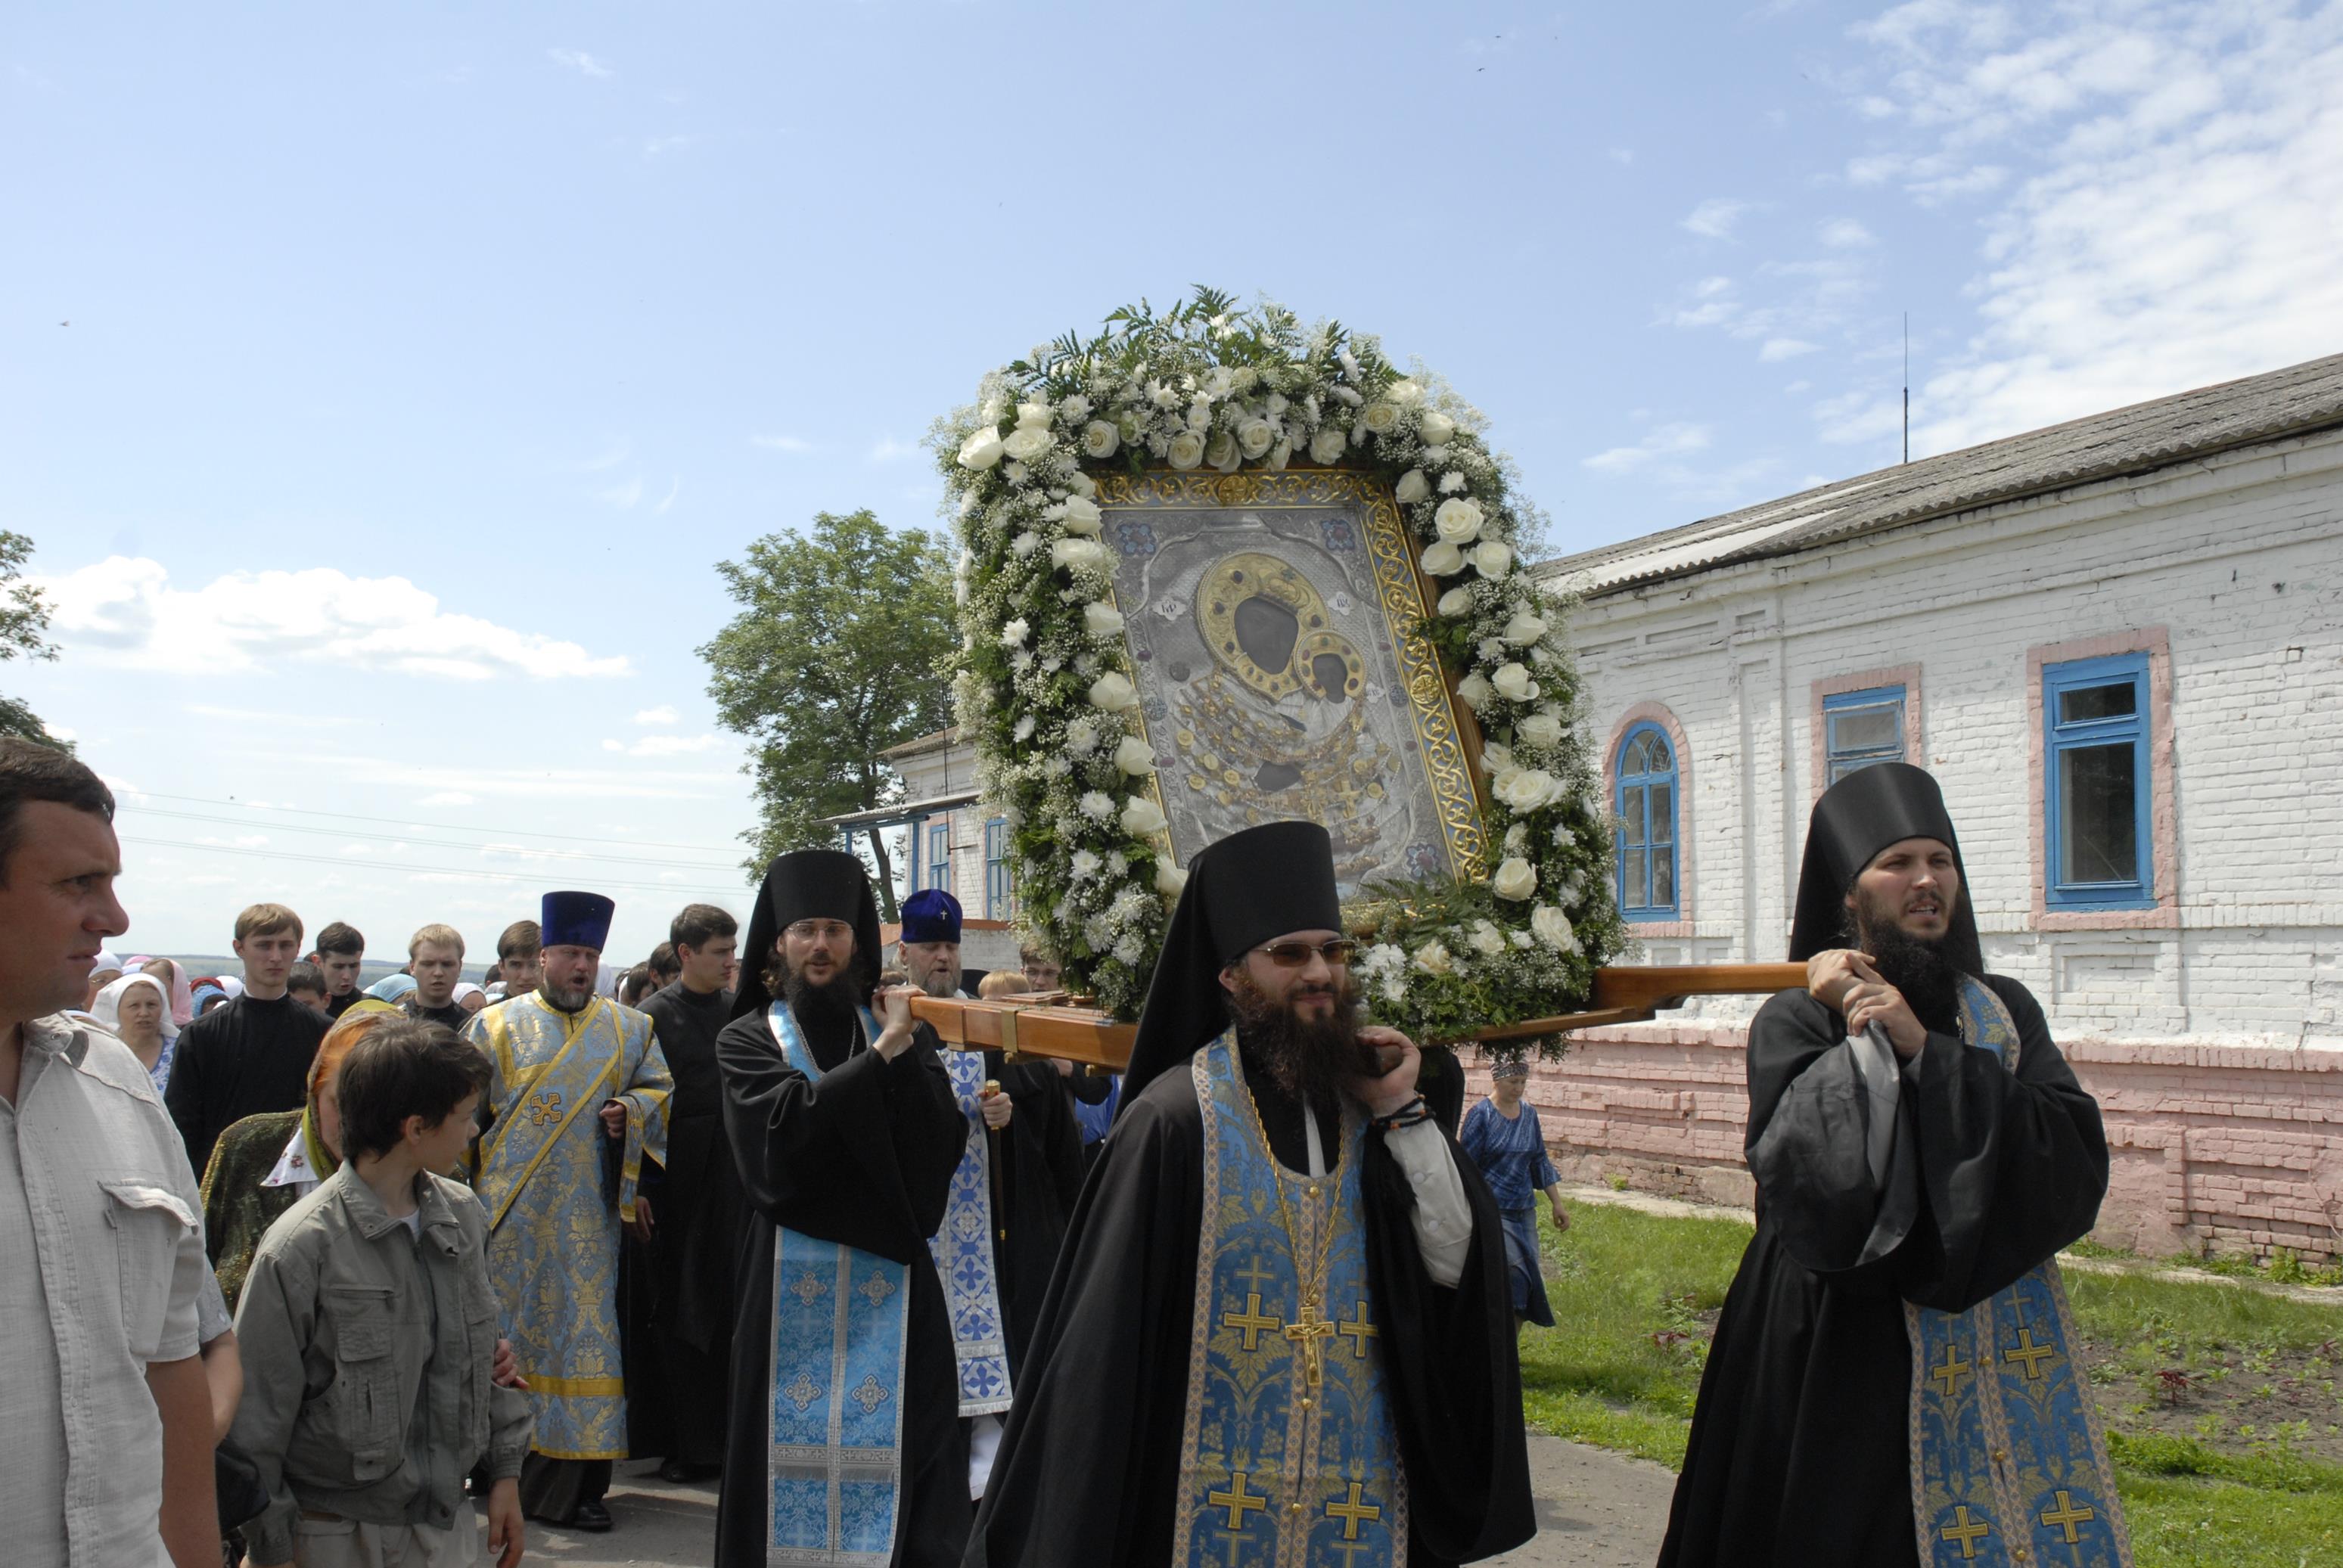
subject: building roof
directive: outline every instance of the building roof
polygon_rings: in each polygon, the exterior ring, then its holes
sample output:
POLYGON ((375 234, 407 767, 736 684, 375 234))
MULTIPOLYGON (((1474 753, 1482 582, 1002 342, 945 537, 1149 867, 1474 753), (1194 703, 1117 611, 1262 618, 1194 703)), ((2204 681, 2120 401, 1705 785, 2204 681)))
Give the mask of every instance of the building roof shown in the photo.
POLYGON ((2343 354, 2132 406, 1877 471, 1682 527, 1541 564, 1535 573, 1586 595, 1599 595, 1739 562, 1788 554, 1986 506, 2157 469, 2191 458, 2343 425, 2343 354))
POLYGON ((933 751, 947 749, 959 740, 959 730, 957 726, 944 729, 882 750, 878 754, 880 759, 890 760, 920 755, 933 751))

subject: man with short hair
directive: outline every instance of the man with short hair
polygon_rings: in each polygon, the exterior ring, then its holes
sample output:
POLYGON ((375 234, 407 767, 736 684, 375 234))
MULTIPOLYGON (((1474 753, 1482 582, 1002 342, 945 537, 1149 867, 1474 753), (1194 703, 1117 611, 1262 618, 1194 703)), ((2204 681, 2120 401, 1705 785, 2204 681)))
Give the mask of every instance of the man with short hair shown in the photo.
POLYGON ((561 891, 544 895, 536 989, 486 1009, 469 1020, 465 1035, 488 1053, 494 1070, 484 1103, 490 1119, 478 1141, 475 1185, 490 1220, 489 1264, 536 1411, 535 1434, 520 1487, 528 1516, 590 1532, 612 1527, 604 1503, 613 1461, 627 1457, 627 1424, 617 1292, 622 1225, 646 1240, 652 1232, 652 1206, 637 1191, 644 1161, 666 1157, 666 1106, 673 1082, 648 1018, 594 994, 595 976, 615 910, 612 900, 590 892, 561 891))
POLYGON ((727 1132, 752 1213, 742 1228, 730 1414, 714 1560, 724 1568, 766 1568, 770 1562, 889 1562, 896 1568, 958 1568, 970 1518, 952 1331, 930 1249, 968 1132, 928 1026, 911 1021, 908 989, 880 990, 880 923, 867 871, 853 855, 818 849, 779 856, 769 868, 748 932, 742 988, 717 1042, 727 1132))
POLYGON ((356 928, 343 921, 333 921, 318 932, 315 949, 317 965, 324 972, 327 982, 325 1013, 336 1020, 364 993, 358 984, 363 965, 365 939, 356 928))
POLYGON ((497 945, 498 963, 493 978, 503 987, 498 1000, 510 1000, 525 996, 535 990, 539 981, 542 937, 539 921, 525 920, 510 923, 500 935, 497 945))
POLYGON ((0 1367, 0 1507, 9 1563, 121 1568, 210 1568, 220 1560, 213 1473, 214 1408, 199 1352, 198 1303, 206 1282, 197 1190, 179 1141, 136 1055, 107 1032, 58 1016, 79 1000, 95 958, 129 922, 113 890, 121 868, 110 791, 85 764, 50 747, 0 738, 0 1318, 9 1346, 0 1367))
POLYGON ((326 1011, 327 981, 319 964, 305 960, 295 964, 288 972, 287 993, 294 1000, 321 1012, 326 1011))
POLYGON ((1277 822, 1235 833, 1195 855, 1154 973, 1130 1060, 1120 1121, 1090 1181, 1037 1329, 968 1561, 996 1568, 1051 1568, 1070 1563, 1353 1562, 1397 1568, 1474 1561, 1516 1545, 1534 1533, 1503 1237, 1489 1193, 1417 1093, 1418 1049, 1396 1030, 1359 1024, 1327 829, 1312 822, 1277 822))
POLYGON ((408 970, 416 982, 416 990, 402 1002, 409 1013, 459 1031, 468 1024, 473 1014, 454 1000, 454 989, 462 977, 465 945, 461 934, 450 925, 433 923, 418 929, 410 940, 408 970))
POLYGON ((300 949, 302 927, 298 915, 282 904, 262 903, 246 908, 236 919, 232 947, 245 967, 243 993, 188 1023, 180 1032, 165 1101, 181 1131, 192 1169, 201 1171, 221 1131, 245 1116, 295 1109, 304 1102, 310 1062, 331 1020, 287 995, 290 971, 300 949))
POLYGON ((912 893, 900 903, 900 931, 898 946, 899 961, 912 986, 932 998, 976 998, 976 990, 965 985, 960 958, 961 909, 955 896, 941 889, 921 889, 912 893))
MULTIPOLYGON (((680 970, 675 943, 670 940, 655 947, 647 961, 650 978, 650 990, 654 992, 675 983, 679 977, 680 970)), ((694 906, 701 909, 713 906, 694 906)))
POLYGON ((726 969, 737 948, 737 921, 720 907, 695 902, 676 914, 662 950, 679 965, 679 979, 642 1000, 676 1085, 668 1105, 668 1149, 662 1178, 654 1190, 660 1221, 651 1241, 629 1251, 628 1403, 632 1452, 665 1456, 662 1476, 675 1483, 704 1478, 721 1467, 729 1406, 728 1361, 736 1310, 733 1251, 743 1211, 739 1178, 724 1132, 716 1039, 729 1019, 733 998, 722 988, 726 969))
POLYGON ((2108 1176, 2100 1111, 2051 1040, 2040 1007, 2018 981, 1986 972, 1955 830, 1934 778, 1907 763, 1882 763, 1848 775, 1824 792, 1811 816, 1788 956, 1807 965, 1807 986, 1772 997, 1749 1027, 1747 1160, 1758 1191, 1757 1230, 1727 1296, 1705 1366, 1661 1563, 1671 1565, 1995 1561, 2104 1565, 2129 1563, 2120 1503, 2054 1255, 2092 1228, 2108 1176))
POLYGON ((1051 992, 1059 990, 1061 981, 1061 965, 1041 950, 1030 946, 1021 947, 1021 965, 1031 990, 1036 992, 1051 992))

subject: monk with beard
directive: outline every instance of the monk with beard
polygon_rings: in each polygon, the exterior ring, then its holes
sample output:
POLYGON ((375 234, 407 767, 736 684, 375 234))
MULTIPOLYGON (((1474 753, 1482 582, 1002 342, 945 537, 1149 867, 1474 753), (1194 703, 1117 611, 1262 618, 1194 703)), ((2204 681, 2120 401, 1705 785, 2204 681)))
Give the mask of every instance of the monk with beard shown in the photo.
POLYGON ((1959 848, 1935 779, 1918 768, 1890 762, 1848 775, 1820 798, 1810 822, 1789 957, 1807 964, 1808 986, 1771 998, 1749 1030, 1746 1153, 1757 1190, 1757 1230, 1728 1294, 1704 1371, 1661 1568, 1785 1564, 2128 1563, 2119 1505, 2054 1254, 2092 1227, 2109 1163, 2097 1104, 2077 1082, 2025 986, 1985 970, 1959 848))
POLYGON ((1000 1568, 1341 1562, 1360 1568, 1455 1563, 1502 1552, 1534 1534, 1504 1249, 1493 1201, 1417 1092, 1421 1052, 1397 1031, 1359 1023, 1327 830, 1313 823, 1281 822, 1244 830, 1196 855, 1150 987, 1115 1125, 1071 1220, 1018 1384, 1017 1396, 966 1563, 1000 1568))

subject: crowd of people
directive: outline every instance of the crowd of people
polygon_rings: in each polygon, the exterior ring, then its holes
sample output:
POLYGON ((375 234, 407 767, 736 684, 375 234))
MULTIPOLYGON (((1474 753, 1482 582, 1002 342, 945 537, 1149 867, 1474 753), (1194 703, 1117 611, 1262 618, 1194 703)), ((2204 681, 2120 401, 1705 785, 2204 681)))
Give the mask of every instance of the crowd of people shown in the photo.
MULTIPOLYGON (((366 939, 262 901, 235 918, 233 976, 106 947, 126 930, 110 794, 88 769, 51 749, 0 739, 0 1315, 28 1341, 0 1373, 0 1501, 15 1528, 11 1562, 150 1567, 518 1563, 530 1522, 607 1531, 613 1462, 653 1457, 675 1483, 719 1478, 714 1561, 727 1568, 835 1562, 982 1568, 1340 1560, 1400 1568, 1492 1556, 1534 1533, 1514 1341, 1520 1323, 1547 1322, 1534 1205, 1569 1221, 1518 1063, 1466 1119, 1456 1058, 1360 1020, 1327 831, 1301 821, 1252 827, 1192 857, 1123 1074, 945 1044, 910 1001, 1056 991, 1047 956, 989 975, 963 967, 960 906, 937 889, 907 899, 890 942, 862 861, 835 849, 788 852, 769 865, 748 922, 693 903, 642 964, 608 964, 611 899, 558 890, 504 931, 483 982, 466 982, 461 933, 422 926, 397 972, 362 989, 366 939)), ((1842 780, 1816 806, 1793 945, 1811 984, 1771 1000, 1752 1027, 1752 1166, 1766 1201, 1708 1364, 1664 1562, 1910 1562, 2055 1512, 2072 1562, 2121 1561, 2120 1513, 2074 1371, 2053 1252, 2090 1226, 2107 1167, 2097 1120, 2020 986, 1982 974, 1950 821, 1927 774, 1893 764, 1842 780), (1986 1400, 2032 1402, 1995 1453, 1973 1450, 1986 1400)))

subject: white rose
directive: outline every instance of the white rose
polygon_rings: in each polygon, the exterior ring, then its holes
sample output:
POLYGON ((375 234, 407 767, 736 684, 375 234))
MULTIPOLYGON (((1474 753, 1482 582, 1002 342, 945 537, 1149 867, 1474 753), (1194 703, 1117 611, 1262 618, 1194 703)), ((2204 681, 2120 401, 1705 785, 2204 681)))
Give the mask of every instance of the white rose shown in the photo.
POLYGON ((1131 682, 1120 673, 1110 672, 1092 682, 1087 699, 1092 706, 1109 712, 1117 712, 1126 710, 1137 705, 1138 698, 1131 682))
POLYGON ((1282 471, 1286 468, 1291 458, 1292 447, 1290 439, 1280 438, 1263 459, 1264 466, 1272 470, 1282 471))
POLYGON ((1235 438, 1227 430, 1213 433, 1207 445, 1205 457, 1207 465, 1224 474, 1234 473, 1242 465, 1242 457, 1235 438))
POLYGON ((1124 618, 1115 607, 1103 602, 1093 602, 1083 607, 1086 629, 1091 637, 1103 639, 1118 638, 1124 629, 1124 618))
POLYGON ((1103 459, 1112 456, 1121 447, 1121 435, 1114 425, 1104 419, 1093 419, 1084 427, 1081 438, 1081 447, 1084 456, 1093 459, 1103 459))
POLYGON ((1052 508, 1047 515, 1061 522, 1068 533, 1096 537, 1101 532, 1102 514, 1096 503, 1081 495, 1072 495, 1052 508))
POLYGON ((1154 884, 1159 893, 1167 898, 1177 899, 1187 882, 1187 873, 1166 858, 1159 858, 1155 863, 1154 884))
POLYGON ((1437 602, 1436 610, 1439 615, 1451 618, 1462 616, 1470 612, 1473 607, 1473 598, 1469 587, 1460 585, 1443 593, 1437 602))
POLYGON ((958 453, 958 461, 963 467, 980 471, 992 467, 1001 459, 1005 447, 997 430, 990 427, 983 427, 971 433, 964 441, 958 453))
POLYGON ((1483 919, 1475 920, 1468 934, 1468 940, 1475 950, 1487 956, 1500 956, 1507 950, 1504 935, 1492 921, 1483 919))
POLYGON ((1528 830, 1525 823, 1515 822, 1507 829, 1503 840, 1503 849, 1508 855, 1518 853, 1527 846, 1528 830))
POLYGON ((1479 534, 1484 520, 1483 513, 1477 503, 1462 498, 1452 498, 1441 503, 1434 514, 1433 523, 1438 538, 1461 547, 1479 534))
POLYGON ((1413 407, 1421 403, 1424 393, 1422 386, 1411 379, 1403 378, 1393 382, 1385 391, 1384 396, 1393 403, 1403 407, 1413 407))
POLYGON ((1421 565, 1427 575, 1433 577, 1452 576, 1461 571, 1464 563, 1463 554, 1456 544, 1446 540, 1439 540, 1425 548, 1421 557, 1421 565))
POLYGON ((1452 417, 1436 410, 1427 410, 1421 417, 1420 425, 1421 438, 1425 445, 1431 447, 1443 446, 1452 438, 1455 430, 1455 422, 1452 417))
POLYGON ((1531 923, 1532 930, 1538 940, 1557 950, 1563 950, 1573 943, 1573 924, 1561 908, 1550 905, 1539 905, 1533 910, 1531 923))
POLYGON ((1398 482, 1395 492, 1397 500, 1403 504, 1413 504, 1427 499, 1431 492, 1430 481, 1421 469, 1410 469, 1398 482))
POLYGON ((1525 647, 1537 641, 1548 629, 1548 623, 1542 618, 1527 610, 1517 610, 1510 618, 1501 635, 1506 643, 1515 647, 1525 647))
POLYGON ((1108 552, 1101 544, 1088 538, 1074 537, 1053 541, 1051 547, 1051 558, 1053 565, 1070 570, 1105 570, 1109 563, 1108 552))
POLYGON ((1492 891, 1498 897, 1511 900, 1525 900, 1533 894, 1537 885, 1537 872, 1525 858, 1511 857, 1501 863, 1491 880, 1492 891))
POLYGON ((1053 411, 1051 406, 1045 401, 1020 403, 1017 407, 1018 422, 1021 428, 1046 428, 1051 421, 1053 411))
POLYGON ((1483 771, 1494 777, 1513 769, 1515 763, 1509 748, 1498 742, 1485 741, 1482 750, 1482 767, 1483 771))
POLYGON ((1126 735, 1117 745, 1112 759, 1119 770, 1127 776, 1144 777, 1156 771, 1151 746, 1141 737, 1126 735))
POLYGON ((1436 939, 1417 949, 1413 957, 1414 967, 1429 974, 1445 974, 1453 970, 1453 958, 1445 945, 1436 939))
POLYGON ((1166 462, 1175 470, 1192 470, 1203 462, 1206 445, 1202 435, 1192 430, 1183 430, 1170 440, 1166 451, 1166 462))
POLYGON ((1069 487, 1086 499, 1095 500, 1097 490, 1097 483, 1085 474, 1076 471, 1069 481, 1069 487))
POLYGON ((1543 769, 1516 767, 1500 773, 1491 787, 1493 796, 1510 809, 1519 813, 1539 809, 1559 797, 1561 783, 1550 773, 1543 769))
POLYGON ((1236 440, 1245 457, 1258 460, 1268 452, 1277 440, 1276 427, 1266 417, 1255 416, 1242 421, 1236 430, 1236 440))
POLYGON ((1022 646, 1030 633, 1030 624, 1026 619, 1020 618, 1008 621, 1001 628, 1000 638, 1002 647, 1014 649, 1022 646))
POLYGON ((1312 438, 1309 448, 1311 458, 1319 464, 1330 466, 1339 461, 1346 449, 1347 440, 1343 432, 1330 426, 1321 428, 1312 438))
POLYGON ((1538 689, 1526 667, 1517 661, 1508 661, 1493 672, 1491 678, 1493 686, 1499 694, 1513 701, 1524 701, 1535 698, 1538 689))
POLYGON ((1393 404, 1386 402, 1378 402, 1366 406, 1359 420, 1370 433, 1378 436, 1386 435, 1395 428, 1399 421, 1399 409, 1393 404))
POLYGON ((1457 685, 1456 695, 1476 711, 1484 706, 1493 693, 1489 682, 1477 669, 1464 677, 1457 685))
POLYGON ((1563 730, 1562 719, 1554 710, 1544 708, 1517 720, 1515 728, 1518 738, 1541 748, 1551 748, 1559 742, 1563 730))
POLYGON ((1002 448, 1010 458, 1021 462, 1029 462, 1049 451, 1053 443, 1053 438, 1046 426, 1021 425, 1002 440, 1002 448))
POLYGON ((1121 814, 1121 824, 1124 831, 1135 837, 1144 838, 1161 831, 1167 824, 1167 818, 1153 800, 1144 796, 1134 796, 1126 802, 1121 814))
POLYGON ((1483 578, 1493 580, 1502 579, 1509 572, 1513 559, 1513 550, 1506 544, 1494 540, 1485 540, 1475 547, 1470 556, 1471 562, 1483 578))

